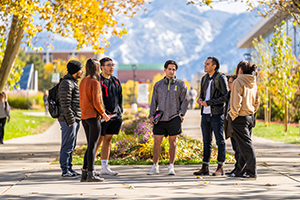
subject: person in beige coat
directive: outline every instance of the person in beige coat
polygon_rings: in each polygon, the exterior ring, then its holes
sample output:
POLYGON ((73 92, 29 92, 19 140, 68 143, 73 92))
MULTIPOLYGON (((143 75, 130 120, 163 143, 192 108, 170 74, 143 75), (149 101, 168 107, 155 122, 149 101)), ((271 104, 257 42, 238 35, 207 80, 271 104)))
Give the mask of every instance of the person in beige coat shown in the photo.
POLYGON ((256 77, 257 66, 249 61, 242 61, 238 64, 237 69, 239 70, 237 79, 233 82, 232 87, 230 101, 230 107, 228 113, 231 118, 233 131, 234 135, 234 139, 237 141, 240 154, 241 154, 240 159, 244 159, 245 162, 238 162, 238 165, 234 174, 231 174, 232 177, 242 177, 248 179, 256 179, 257 176, 255 151, 252 142, 251 136, 255 121, 255 114, 258 109, 259 105, 259 101, 257 92, 256 77))

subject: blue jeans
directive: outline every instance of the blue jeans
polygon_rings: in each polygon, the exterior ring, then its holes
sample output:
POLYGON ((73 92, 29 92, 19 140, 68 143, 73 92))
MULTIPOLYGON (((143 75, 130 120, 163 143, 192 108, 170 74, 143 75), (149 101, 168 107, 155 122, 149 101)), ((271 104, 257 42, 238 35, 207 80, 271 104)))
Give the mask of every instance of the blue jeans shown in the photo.
POLYGON ((204 114, 202 116, 201 124, 203 139, 204 150, 203 155, 203 164, 209 164, 210 160, 212 145, 212 132, 213 130, 216 140, 216 141, 218 148, 218 156, 217 158, 218 164, 223 164, 225 161, 225 141, 223 132, 224 126, 224 114, 220 115, 216 115, 204 114))
POLYGON ((66 121, 62 121, 58 122, 60 123, 62 134, 61 141, 60 160, 60 166, 62 170, 63 173, 65 173, 72 170, 72 153, 75 147, 76 147, 76 143, 77 135, 80 125, 78 122, 75 122, 69 127, 66 121))

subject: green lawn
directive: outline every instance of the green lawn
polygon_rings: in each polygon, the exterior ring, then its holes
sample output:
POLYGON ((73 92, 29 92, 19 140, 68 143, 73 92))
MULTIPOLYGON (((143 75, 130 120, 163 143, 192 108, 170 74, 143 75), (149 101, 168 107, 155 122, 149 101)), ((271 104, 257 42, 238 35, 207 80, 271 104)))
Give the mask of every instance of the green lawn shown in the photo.
POLYGON ((55 119, 52 118, 48 116, 32 116, 21 114, 24 112, 45 112, 43 111, 22 110, 11 110, 11 119, 9 123, 6 123, 5 128, 4 140, 8 140, 11 139, 25 136, 30 135, 32 135, 44 132, 46 130, 54 123, 55 119))
POLYGON ((262 122, 256 122, 256 126, 253 130, 253 135, 267 139, 275 141, 288 143, 295 144, 300 144, 299 129, 299 127, 289 126, 287 132, 284 132, 284 125, 278 124, 270 124, 270 127, 265 127, 264 123, 262 122))

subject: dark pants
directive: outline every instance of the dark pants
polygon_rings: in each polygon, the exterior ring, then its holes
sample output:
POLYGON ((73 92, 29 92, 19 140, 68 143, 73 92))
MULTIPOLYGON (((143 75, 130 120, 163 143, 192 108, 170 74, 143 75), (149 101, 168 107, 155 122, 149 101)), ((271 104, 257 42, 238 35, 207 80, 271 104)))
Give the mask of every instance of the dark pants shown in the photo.
POLYGON ((84 160, 83 169, 88 169, 88 171, 93 171, 94 169, 95 152, 96 150, 97 142, 101 134, 101 125, 100 121, 96 118, 89 118, 91 119, 82 120, 82 122, 85 132, 87 140, 88 145, 87 149, 85 153, 84 160))
POLYGON ((241 166, 242 165, 243 166, 245 162, 243 158, 243 157, 240 156, 240 154, 237 142, 235 138, 234 137, 230 137, 233 150, 234 150, 235 154, 234 154, 236 162, 235 165, 235 169, 234 167, 233 172, 235 172, 237 168, 238 164, 238 162, 242 162, 241 166), (240 159, 242 160, 239 160, 240 159))
POLYGON ((66 121, 62 121, 58 122, 60 123, 62 134, 62 138, 60 154, 60 166, 62 170, 63 173, 66 173, 68 171, 72 171, 72 153, 74 149, 76 146, 77 135, 80 125, 78 122, 75 122, 69 127, 66 121))
POLYGON ((0 121, 0 140, 3 141, 4 135, 4 129, 6 122, 6 116, 5 118, 1 118, 0 121))
POLYGON ((251 115, 247 116, 240 116, 235 119, 232 123, 232 125, 234 133, 234 139, 236 140, 237 144, 240 154, 237 167, 235 174, 238 176, 242 176, 245 172, 249 174, 248 175, 252 177, 256 177, 257 176, 256 163, 256 157, 254 148, 252 142, 251 136, 253 124, 253 117, 254 116, 251 115))
POLYGON ((209 164, 210 160, 212 144, 212 132, 213 130, 216 140, 216 141, 218 148, 218 154, 217 161, 218 159, 218 164, 223 164, 225 160, 225 142, 223 130, 224 128, 224 121, 223 123, 224 118, 224 114, 220 115, 216 115, 204 114, 202 116, 201 124, 203 139, 204 148, 203 157, 203 164, 209 164))

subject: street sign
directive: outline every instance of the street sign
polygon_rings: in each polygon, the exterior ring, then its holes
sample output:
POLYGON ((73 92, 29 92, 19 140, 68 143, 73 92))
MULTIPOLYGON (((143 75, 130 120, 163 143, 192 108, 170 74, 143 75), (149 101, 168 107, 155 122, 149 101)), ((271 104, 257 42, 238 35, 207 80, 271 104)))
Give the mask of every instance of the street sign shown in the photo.
POLYGON ((51 83, 58 83, 60 78, 60 74, 58 73, 53 73, 52 76, 51 83))

